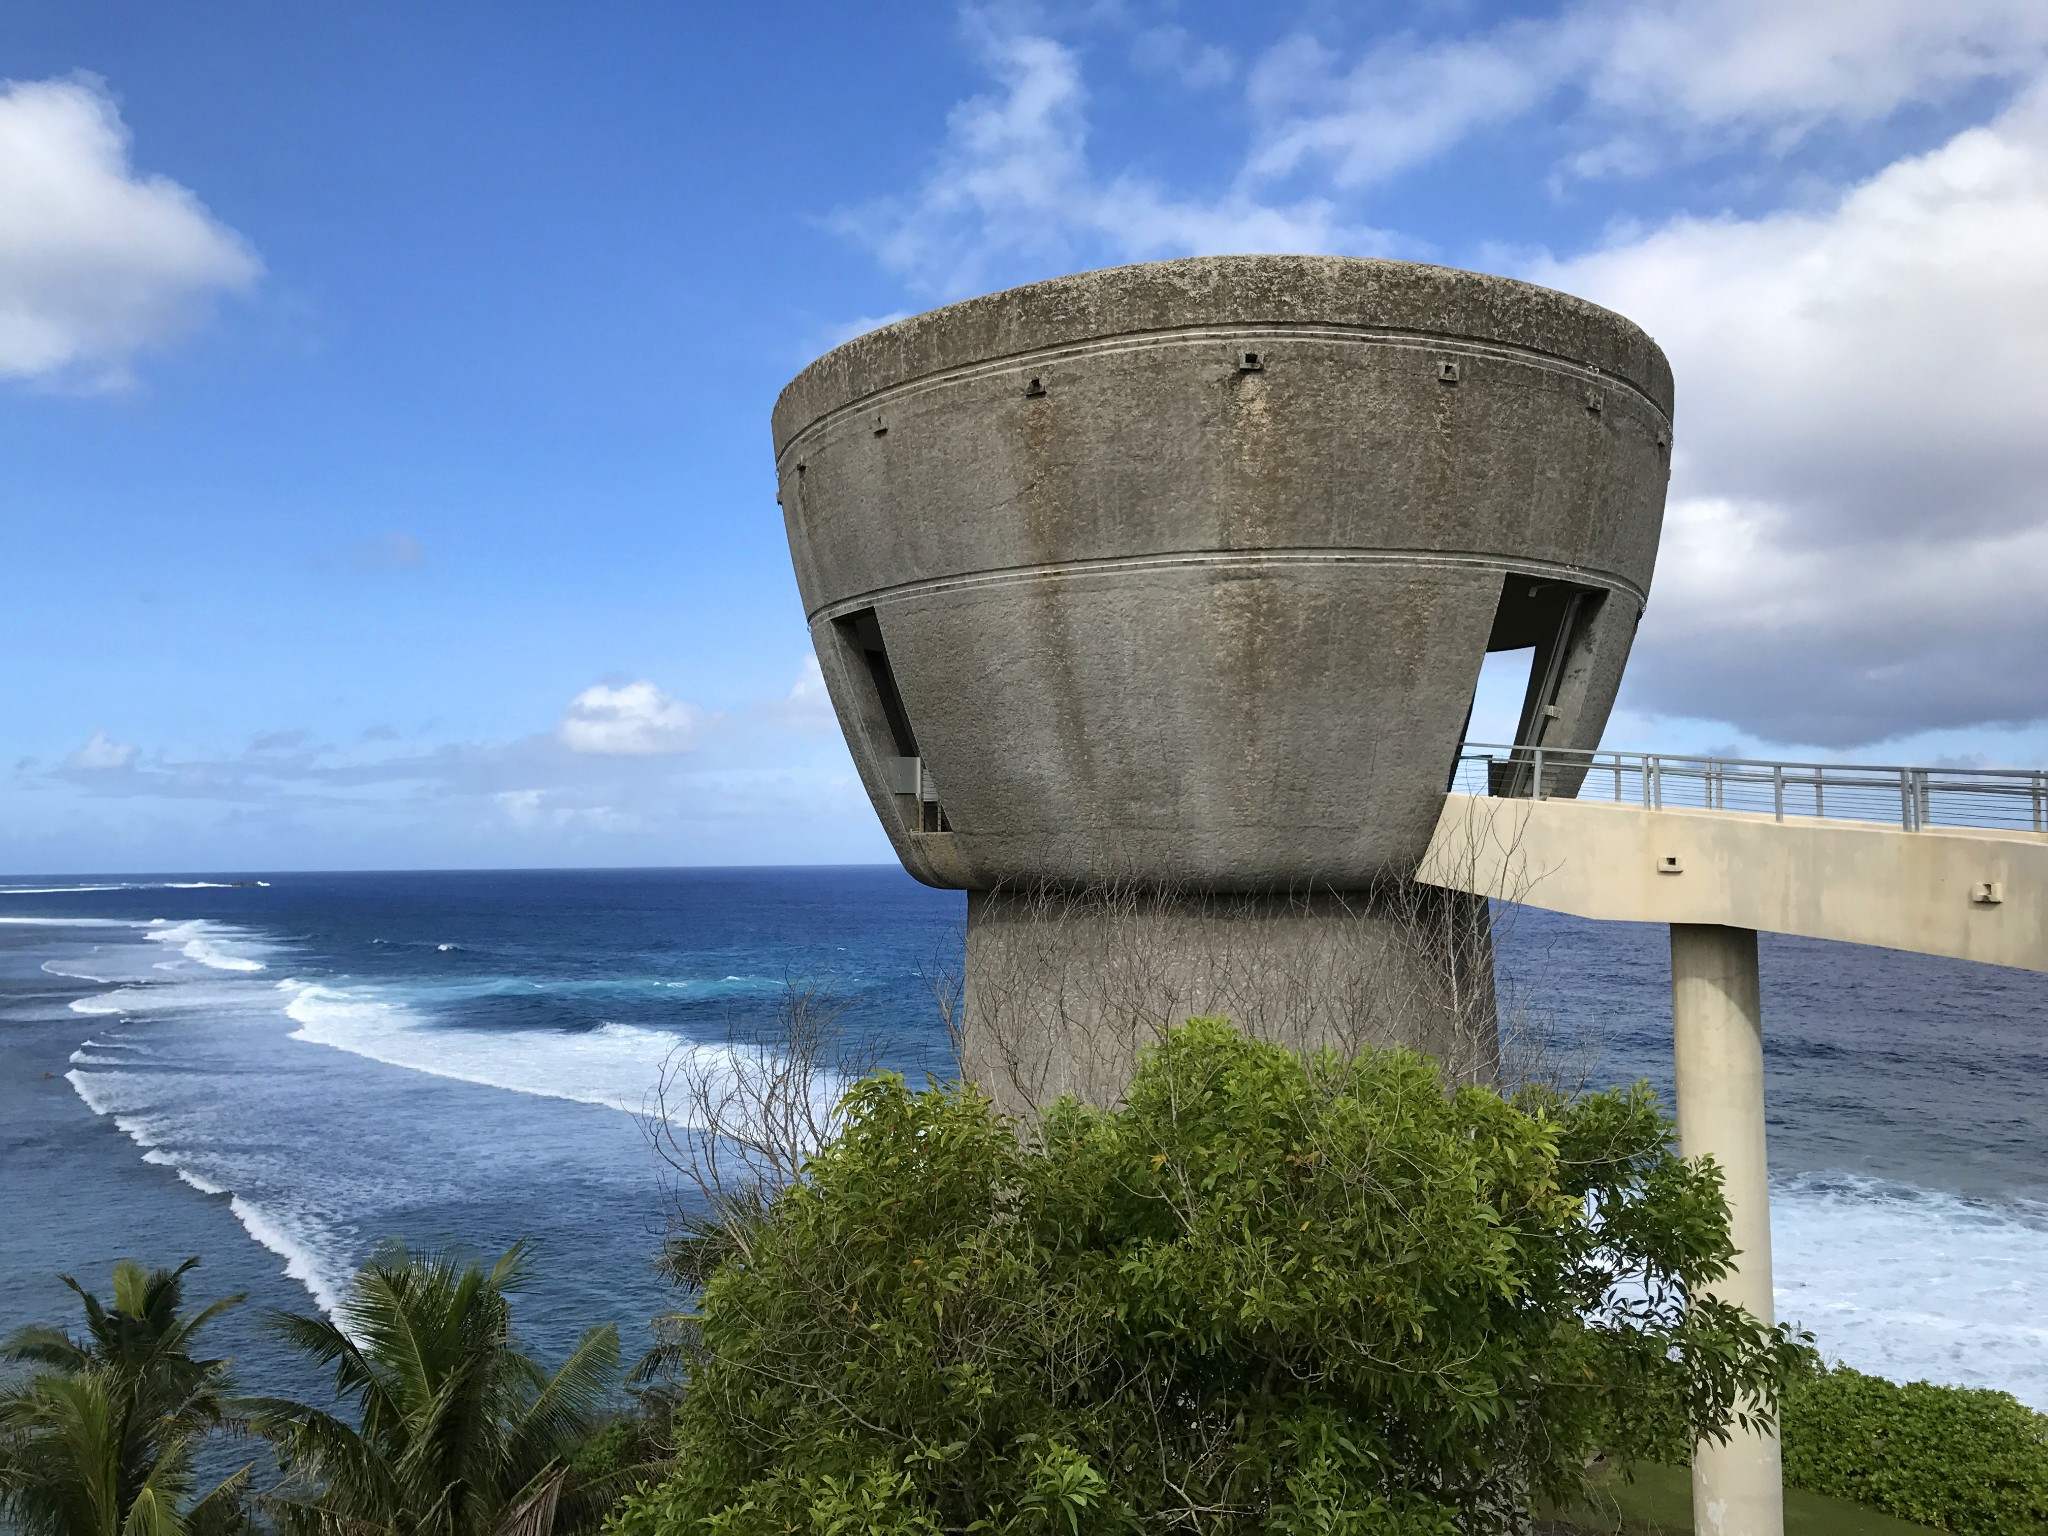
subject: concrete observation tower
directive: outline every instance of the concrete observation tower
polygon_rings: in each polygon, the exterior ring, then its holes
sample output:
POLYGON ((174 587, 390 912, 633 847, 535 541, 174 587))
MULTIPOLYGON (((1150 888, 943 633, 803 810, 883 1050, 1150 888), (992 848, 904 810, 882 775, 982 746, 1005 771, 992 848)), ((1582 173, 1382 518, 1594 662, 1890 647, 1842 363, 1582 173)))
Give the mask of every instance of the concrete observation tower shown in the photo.
POLYGON ((1519 282, 1418 264, 1318 257, 1219 257, 1139 265, 1066 277, 963 302, 864 334, 814 362, 784 390, 773 415, 781 504, 820 665, 864 784, 904 866, 922 882, 969 892, 963 1038, 970 1073, 1013 1106, 1071 1091, 1113 1099, 1149 1029, 1203 1011, 1293 1044, 1401 1040, 1482 1074, 1494 1048, 1491 950, 1483 896, 1410 883, 1437 826, 1487 652, 1534 652, 1517 743, 1575 750, 1597 747, 1652 577, 1668 473, 1672 384, 1666 358, 1636 325, 1589 303, 1519 282))

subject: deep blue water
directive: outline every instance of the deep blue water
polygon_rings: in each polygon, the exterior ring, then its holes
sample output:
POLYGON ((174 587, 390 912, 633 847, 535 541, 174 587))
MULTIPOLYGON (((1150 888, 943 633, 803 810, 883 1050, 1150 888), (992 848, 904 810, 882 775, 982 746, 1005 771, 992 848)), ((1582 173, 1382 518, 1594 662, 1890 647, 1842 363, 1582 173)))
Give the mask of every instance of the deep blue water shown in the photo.
MULTIPOLYGON (((317 1388, 253 1326, 260 1308, 328 1301, 380 1237, 465 1245, 487 1255, 531 1237, 537 1272, 518 1312, 523 1333, 549 1356, 592 1321, 618 1321, 634 1350, 649 1316, 671 1303, 649 1268, 674 1195, 637 1118, 666 1060, 763 1025, 791 985, 820 987, 907 1072, 945 1071, 944 1037, 926 979, 957 956, 964 902, 888 869, 206 876, 0 881, 0 1330, 70 1315, 58 1270, 101 1285, 113 1258, 205 1256, 194 1290, 252 1295, 220 1333, 251 1387, 311 1393, 317 1388)), ((2001 1385, 2048 1408, 2048 977, 1768 936, 1763 949, 1779 1310, 1813 1329, 1828 1352, 1886 1374, 2001 1385)), ((1593 924, 1527 910, 1502 915, 1503 995, 1589 1083, 1670 1078, 1668 963, 1662 928, 1593 924)))

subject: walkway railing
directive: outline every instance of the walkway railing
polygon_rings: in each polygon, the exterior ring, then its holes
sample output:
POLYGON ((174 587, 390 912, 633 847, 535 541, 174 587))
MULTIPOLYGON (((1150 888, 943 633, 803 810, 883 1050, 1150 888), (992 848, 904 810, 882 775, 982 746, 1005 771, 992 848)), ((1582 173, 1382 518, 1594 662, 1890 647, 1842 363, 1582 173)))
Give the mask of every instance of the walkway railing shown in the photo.
POLYGON ((2048 832, 2048 771, 1961 769, 1774 762, 1690 756, 1467 743, 1461 752, 1449 787, 1473 795, 1601 800, 1647 807, 1731 810, 1787 817, 1822 817, 1894 824, 1912 830, 1938 825, 2048 832))

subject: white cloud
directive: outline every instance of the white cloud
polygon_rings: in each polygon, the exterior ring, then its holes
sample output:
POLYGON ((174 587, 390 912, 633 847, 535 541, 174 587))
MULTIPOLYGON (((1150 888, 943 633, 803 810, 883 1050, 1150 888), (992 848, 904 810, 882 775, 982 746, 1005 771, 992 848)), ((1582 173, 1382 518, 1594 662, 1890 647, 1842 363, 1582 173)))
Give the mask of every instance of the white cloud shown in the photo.
POLYGON ((90 739, 69 757, 66 764, 70 769, 91 772, 108 772, 126 769, 134 763, 138 753, 136 744, 116 741, 101 730, 94 732, 90 739))
MULTIPOLYGON (((1541 107, 1561 113, 1566 169, 1578 175, 1642 174, 1673 158, 1747 143, 1781 151, 1824 124, 1865 125, 1910 104, 1940 101, 1976 84, 2021 81, 2048 62, 2048 3, 2017 0, 1578 0, 1548 14, 1428 39, 1399 32, 1349 57, 1304 33, 1283 39, 1254 64, 1243 87, 1253 129, 1240 164, 1207 194, 1181 195, 1151 177, 1099 167, 1090 155, 1087 88, 1077 48, 976 7, 963 13, 970 43, 995 86, 956 105, 932 171, 913 192, 841 211, 832 221, 926 299, 948 300, 1003 284, 1093 265, 1233 251, 1429 254, 1359 217, 1355 199, 1368 188, 1439 157, 1476 133, 1527 120, 1541 107)), ((1136 67, 1201 89, 1227 84, 1237 71, 1231 56, 1175 25, 1137 31, 1130 45, 1136 67)))
POLYGON ((1350 251, 1379 254, 1390 248, 1387 236, 1340 219, 1332 202, 1316 197, 1279 205, 1231 189, 1208 199, 1172 197, 1154 181, 1128 174, 1103 177, 1087 158, 1087 93, 1075 50, 1050 37, 1008 30, 970 17, 977 52, 999 87, 956 106, 936 168, 914 194, 843 211, 834 223, 922 293, 935 298, 956 298, 1021 274, 1040 276, 1087 265, 1221 251, 1350 251))
POLYGON ((577 804, 565 793, 535 788, 499 791, 490 798, 511 826, 522 831, 551 830, 556 831, 613 833, 630 830, 639 824, 637 819, 607 804, 577 804))
POLYGON ((1132 38, 1131 57, 1134 66, 1147 73, 1170 77, 1189 90, 1209 89, 1227 84, 1236 72, 1236 61, 1227 49, 1199 41, 1186 27, 1170 24, 1143 29, 1132 38))
POLYGON ((596 685, 575 696, 556 728, 558 737, 572 752, 610 756, 652 756, 689 750, 707 718, 702 709, 668 695, 650 681, 641 680, 614 687, 596 685))
POLYGON ((815 655, 806 656, 788 696, 788 702, 797 706, 830 708, 829 696, 820 665, 815 655))
POLYGON ((1979 81, 2025 78, 2048 56, 2048 9, 2035 0, 1667 0, 1623 5, 1611 2, 1583 13, 1604 34, 1587 82, 1590 97, 1602 105, 1704 127, 1759 124, 1780 133, 1801 131, 1822 120, 1868 123, 1911 103, 1934 100, 1979 81))
POLYGON ((788 694, 772 711, 780 724, 806 734, 837 734, 837 719, 816 655, 807 655, 788 694))
POLYGON ((1252 72, 1250 97, 1258 127, 1246 170, 1257 181, 1312 173, 1341 188, 1362 188, 1424 163, 1478 131, 1515 121, 1545 102, 1558 101, 1567 132, 1586 143, 1569 164, 1578 174, 1644 173, 1668 159, 1747 142, 1782 151, 1823 124, 1865 125, 1913 104, 1939 102, 1980 83, 2024 81, 2048 61, 2048 6, 2035 0, 1582 0, 1545 17, 1521 19, 1469 33, 1425 40, 1407 34, 1377 41, 1351 62, 1307 36, 1292 37, 1269 51, 1252 72))
POLYGON ((1308 37, 1290 38, 1268 53, 1253 72, 1249 95, 1261 129, 1246 163, 1253 178, 1285 177, 1308 167, 1347 190, 1370 184, 1429 160, 1480 127, 1506 122, 1527 112, 1558 84, 1580 53, 1576 27, 1567 23, 1520 23, 1480 37, 1422 45, 1404 37, 1374 47, 1354 66, 1344 69, 1335 53, 1308 37))
POLYGON ((94 79, 0 83, 0 376, 102 388, 126 383, 134 356, 179 337, 204 318, 216 296, 245 289, 257 279, 261 264, 240 237, 212 218, 190 191, 161 176, 139 176, 128 162, 129 137, 115 104, 94 79))
POLYGON ((464 741, 376 730, 329 738, 298 730, 265 731, 236 750, 197 753, 156 743, 142 750, 99 733, 56 763, 23 757, 0 779, 0 797, 15 792, 1 845, 19 850, 89 805, 91 825, 186 839, 179 857, 150 856, 164 866, 221 858, 219 838, 238 828, 262 828, 272 864, 301 867, 387 867, 425 863, 532 866, 549 863, 746 863, 888 858, 887 846, 823 695, 821 675, 806 663, 790 684, 717 713, 691 710, 645 683, 586 690, 569 713, 595 730, 604 751, 577 750, 558 728, 505 739, 464 741))
POLYGON ((524 828, 532 827, 540 823, 545 791, 537 788, 524 788, 496 792, 491 799, 514 826, 524 828))
POLYGON ((1650 329, 1670 354, 1678 384, 1678 455, 1659 577, 1631 671, 1631 695, 1641 708, 1726 720, 1764 739, 1852 747, 1921 730, 2048 719, 2048 339, 2048 88, 1931 152, 1899 161, 1823 210, 1746 220, 1689 218, 1575 259, 1540 264, 1530 276, 1614 307, 1650 329))

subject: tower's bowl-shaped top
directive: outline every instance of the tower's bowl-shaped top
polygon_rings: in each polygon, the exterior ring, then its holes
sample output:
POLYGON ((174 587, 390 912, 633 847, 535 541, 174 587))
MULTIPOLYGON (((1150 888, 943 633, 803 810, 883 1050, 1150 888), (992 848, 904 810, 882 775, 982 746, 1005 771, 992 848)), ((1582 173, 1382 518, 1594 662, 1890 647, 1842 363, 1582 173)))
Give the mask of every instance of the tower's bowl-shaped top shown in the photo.
POLYGON ((1522 740, 1579 748, 1598 741, 1652 574, 1668 467, 1672 381, 1660 349, 1627 319, 1563 294, 1498 278, 1407 263, 1315 257, 1224 257, 1115 268, 993 294, 857 337, 810 366, 785 389, 773 416, 780 488, 793 558, 827 684, 876 809, 911 873, 943 886, 1122 877, 1230 888, 1361 883, 1412 868, 1433 828, 1486 650, 1535 648, 1522 740))

